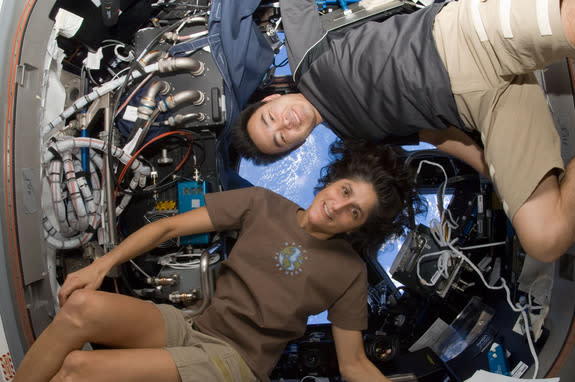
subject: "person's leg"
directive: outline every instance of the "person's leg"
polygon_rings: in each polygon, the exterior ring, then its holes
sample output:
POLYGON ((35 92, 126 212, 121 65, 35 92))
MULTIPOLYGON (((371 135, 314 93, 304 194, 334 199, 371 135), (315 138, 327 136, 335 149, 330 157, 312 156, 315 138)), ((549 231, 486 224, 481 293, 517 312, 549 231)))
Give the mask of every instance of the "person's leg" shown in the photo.
POLYGON ((575 29, 566 24, 574 20, 565 20, 573 11, 574 0, 563 0, 560 11, 558 0, 549 1, 549 12, 539 14, 534 0, 522 2, 505 2, 497 1, 477 2, 466 0, 448 4, 437 17, 434 31, 439 53, 449 73, 452 89, 460 115, 468 128, 479 130, 481 134, 486 162, 506 213, 512 221, 525 251, 533 257, 548 261, 556 259, 571 245, 574 239, 571 228, 574 224, 568 206, 575 210, 569 191, 572 180, 572 165, 568 166, 567 175, 560 185, 557 178, 564 166, 560 155, 560 142, 545 98, 531 71, 563 57, 573 54, 574 50, 567 40, 575 29), (500 19, 502 14, 508 14, 510 18, 500 19), (499 12, 507 6, 509 12, 499 12))
MULTIPOLYGON (((565 170, 564 177, 559 181, 558 175, 559 171, 551 170, 545 174, 529 196, 520 206, 512 216, 512 222, 525 252, 537 259, 543 261, 553 261, 560 257, 575 241, 575 164, 572 160, 565 170)), ((536 32, 524 41, 530 41, 523 47, 524 40, 517 40, 518 51, 533 52, 533 57, 540 57, 539 62, 545 62, 548 53, 557 48, 556 52, 550 57, 557 57, 557 52, 563 52, 565 56, 573 57, 573 48, 575 44, 575 0, 560 0, 560 20, 564 34, 563 38, 560 33, 559 22, 554 16, 556 7, 554 2, 549 2, 549 12, 550 34, 541 32, 541 23, 539 29, 531 28, 536 32), (571 46, 566 43, 560 43, 561 39, 566 39, 571 46), (534 49, 529 49, 532 42, 534 49)), ((547 101, 539 96, 539 100, 529 98, 525 105, 539 105, 536 109, 547 115, 547 107, 542 105, 547 101)), ((532 156, 535 150, 546 151, 551 155, 557 156, 557 153, 551 154, 550 146, 540 147, 524 147, 525 156, 532 156)), ((553 123, 550 117, 546 117, 549 122, 539 118, 534 125, 543 130, 548 129, 553 123)), ((515 33, 521 36, 521 28, 517 27, 524 21, 520 18, 511 24, 515 33)), ((528 122, 520 118, 514 121, 508 119, 508 124, 514 123, 519 124, 528 122)), ((510 49, 514 49, 514 38, 504 40, 510 43, 510 49)), ((531 170, 532 168, 527 160, 522 166, 531 170)), ((522 3, 517 10, 528 12, 522 3)), ((543 171, 544 167, 536 167, 539 172, 543 171)), ((538 111, 525 112, 531 113, 540 115, 538 111)), ((526 57, 522 57, 521 61, 529 61, 526 57)), ((526 190, 532 190, 531 186, 526 186, 526 190)), ((520 188, 519 183, 513 187, 520 188)), ((538 178, 538 174, 530 179, 538 178)), ((530 141, 536 142, 537 138, 530 141)), ((539 164, 544 160, 539 159, 539 164)), ((515 175, 521 177, 521 173, 515 175)))
POLYGON ((58 372, 67 356, 73 351, 81 349, 86 342, 92 342, 113 347, 132 348, 160 348, 167 345, 167 337, 165 323, 162 315, 157 307, 150 303, 123 295, 87 290, 79 290, 74 293, 58 313, 52 322, 37 339, 25 356, 16 373, 15 382, 43 382, 47 381, 58 372))
POLYGON ((513 219, 513 223, 523 248, 531 256, 542 261, 554 261, 566 252, 569 247, 575 243, 575 160, 571 160, 566 169, 564 178, 559 183, 556 174, 551 172, 547 174, 524 204, 519 209, 513 219))
POLYGON ((103 381, 110 382, 181 382, 178 370, 170 353, 164 349, 114 349, 110 350, 82 351, 73 351, 66 357, 60 371, 49 381, 54 382, 99 382, 103 381))
MULTIPOLYGON (((484 101, 490 96, 492 106, 480 113, 486 118, 480 128, 486 162, 493 182, 498 192, 504 210, 512 222, 523 248, 528 255, 542 261, 553 261, 562 255, 575 239, 573 228, 575 224, 575 186, 573 179, 575 164, 570 164, 565 171, 565 176, 560 184, 558 180, 563 171, 563 160, 561 156, 561 143, 544 95, 534 76, 527 75, 518 78, 506 88, 502 88, 500 92, 480 95, 480 99, 484 101)), ((465 99, 470 100, 471 94, 465 99)))

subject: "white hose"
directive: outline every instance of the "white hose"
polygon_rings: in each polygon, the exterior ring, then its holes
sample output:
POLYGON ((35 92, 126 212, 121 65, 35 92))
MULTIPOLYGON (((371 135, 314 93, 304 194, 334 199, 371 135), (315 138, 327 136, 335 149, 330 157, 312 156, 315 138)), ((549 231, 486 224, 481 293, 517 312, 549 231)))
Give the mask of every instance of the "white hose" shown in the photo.
MULTIPOLYGON (((100 238, 102 215, 105 208, 105 203, 102 199, 103 193, 101 187, 102 183, 98 175, 102 171, 103 163, 102 155, 97 152, 105 152, 109 149, 107 143, 99 139, 67 137, 59 140, 52 140, 48 146, 43 156, 43 165, 48 169, 44 181, 51 191, 47 198, 43 195, 43 204, 49 203, 52 208, 45 208, 46 214, 42 221, 47 243, 51 246, 58 249, 68 249, 77 248, 85 244, 92 239, 96 232, 100 238), (91 188, 88 183, 79 160, 80 148, 90 148, 90 174, 91 188), (54 228, 52 221, 58 222, 58 226, 54 228)), ((139 160, 134 160, 130 166, 133 173, 129 188, 134 191, 139 187, 145 186, 147 177, 152 171, 139 160)), ((132 157, 113 145, 110 151, 113 156, 126 165, 131 161, 132 157)), ((116 209, 118 215, 125 209, 132 197, 131 194, 125 194, 116 209)))
MULTIPOLYGON (((102 96, 120 87, 126 80, 127 76, 123 76, 105 83, 99 87, 94 88, 92 92, 74 102, 71 106, 66 109, 55 119, 47 124, 41 131, 48 131, 58 126, 64 122, 75 113, 79 112, 87 105, 102 96)), ((157 62, 144 67, 143 72, 137 71, 133 71, 130 76, 130 81, 138 78, 145 74, 158 71, 159 67, 157 62)))

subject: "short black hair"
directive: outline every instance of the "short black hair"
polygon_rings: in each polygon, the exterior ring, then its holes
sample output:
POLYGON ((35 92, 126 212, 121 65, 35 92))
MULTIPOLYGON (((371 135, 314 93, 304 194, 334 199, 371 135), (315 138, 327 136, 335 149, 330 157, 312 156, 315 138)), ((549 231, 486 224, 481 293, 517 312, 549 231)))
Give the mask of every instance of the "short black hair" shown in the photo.
POLYGON ((281 153, 271 154, 262 153, 252 140, 247 130, 247 125, 249 120, 256 110, 266 102, 262 101, 258 101, 247 106, 240 114, 238 118, 232 127, 232 143, 234 148, 239 155, 244 158, 250 160, 257 165, 266 165, 275 162, 288 155, 297 148, 297 147, 281 153))
POLYGON ((406 166, 405 162, 400 155, 401 149, 395 146, 365 142, 343 142, 339 140, 331 144, 330 151, 332 162, 322 169, 320 178, 314 191, 318 192, 329 184, 341 179, 350 179, 366 182, 372 185, 376 193, 378 200, 375 210, 369 215, 367 220, 361 227, 347 235, 347 238, 357 251, 364 254, 372 254, 389 238, 403 234, 407 228, 413 228, 414 214, 426 209, 415 187, 415 173, 406 166))

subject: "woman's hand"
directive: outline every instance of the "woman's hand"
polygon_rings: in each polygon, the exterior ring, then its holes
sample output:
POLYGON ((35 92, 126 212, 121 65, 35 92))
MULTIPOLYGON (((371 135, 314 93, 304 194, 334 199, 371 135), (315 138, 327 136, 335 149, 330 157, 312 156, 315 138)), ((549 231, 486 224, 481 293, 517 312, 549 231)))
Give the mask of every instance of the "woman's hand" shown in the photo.
POLYGON ((88 289, 97 290, 102 283, 105 276, 109 270, 96 260, 90 265, 75 272, 68 274, 58 294, 60 306, 61 308, 70 296, 75 290, 87 288, 88 289))
POLYGON ((105 276, 114 266, 121 264, 151 250, 166 241, 179 236, 215 231, 206 206, 153 222, 144 226, 121 242, 120 244, 105 255, 96 259, 92 264, 68 275, 58 294, 60 306, 64 305, 72 293, 76 290, 85 288, 95 290, 100 287, 105 276))

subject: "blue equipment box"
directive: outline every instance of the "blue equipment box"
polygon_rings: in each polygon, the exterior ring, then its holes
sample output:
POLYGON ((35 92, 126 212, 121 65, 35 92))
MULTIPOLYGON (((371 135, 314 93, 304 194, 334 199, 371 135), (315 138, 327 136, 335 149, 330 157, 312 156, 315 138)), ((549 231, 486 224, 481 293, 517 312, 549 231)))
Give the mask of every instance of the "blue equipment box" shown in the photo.
POLYGON ((491 347, 487 355, 488 357, 489 367, 491 372, 494 373, 503 375, 508 376, 510 375, 508 369, 505 351, 501 345, 494 342, 491 347))
MULTIPOLYGON (((206 192, 206 182, 187 181, 178 183, 178 209, 179 213, 183 213, 199 207, 205 206, 205 200, 204 196, 206 192)), ((180 237, 180 244, 183 245, 209 244, 209 233, 204 233, 202 234, 197 234, 180 237)))

